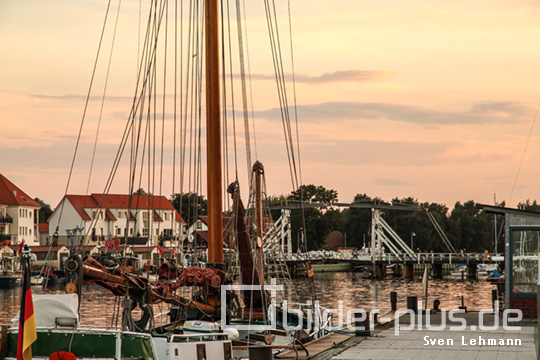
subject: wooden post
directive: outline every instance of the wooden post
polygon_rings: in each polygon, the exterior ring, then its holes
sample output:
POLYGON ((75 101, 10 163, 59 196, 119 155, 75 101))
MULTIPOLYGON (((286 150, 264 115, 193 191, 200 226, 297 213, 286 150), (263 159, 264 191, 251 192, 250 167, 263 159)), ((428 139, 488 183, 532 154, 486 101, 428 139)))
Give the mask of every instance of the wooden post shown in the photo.
POLYGON ((408 296, 407 299, 407 309, 409 310, 413 310, 416 314, 418 311, 418 301, 417 296, 408 296))
POLYGON ((0 342, 0 359, 4 359, 7 357, 8 351, 8 326, 6 325, 2 325, 1 327, 0 342))
POLYGON ((442 279, 443 277, 443 264, 434 263, 433 266, 433 278, 436 279, 442 279))
POLYGON ((477 280, 477 268, 476 264, 468 264, 467 267, 468 279, 471 280, 477 280))
POLYGON ((391 308, 392 311, 397 311, 397 292, 390 292, 390 296, 391 308))
POLYGON ((377 266, 378 270, 378 279, 381 280, 385 280, 386 274, 386 265, 382 264, 378 264, 377 266))
POLYGON ((403 279, 408 280, 412 280, 414 277, 414 268, 413 264, 404 264, 403 267, 403 279))

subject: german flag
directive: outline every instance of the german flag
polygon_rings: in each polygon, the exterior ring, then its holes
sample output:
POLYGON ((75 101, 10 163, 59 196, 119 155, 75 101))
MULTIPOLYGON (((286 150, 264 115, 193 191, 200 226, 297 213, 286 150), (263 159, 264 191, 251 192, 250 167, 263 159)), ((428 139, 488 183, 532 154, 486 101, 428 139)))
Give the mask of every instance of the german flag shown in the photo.
POLYGON ((21 305, 20 309, 19 320, 18 345, 17 350, 17 360, 32 360, 32 343, 36 341, 37 337, 34 310, 32 297, 30 273, 31 269, 30 265, 29 252, 28 248, 25 245, 25 250, 22 257, 22 262, 24 269, 24 275, 22 287, 21 305))

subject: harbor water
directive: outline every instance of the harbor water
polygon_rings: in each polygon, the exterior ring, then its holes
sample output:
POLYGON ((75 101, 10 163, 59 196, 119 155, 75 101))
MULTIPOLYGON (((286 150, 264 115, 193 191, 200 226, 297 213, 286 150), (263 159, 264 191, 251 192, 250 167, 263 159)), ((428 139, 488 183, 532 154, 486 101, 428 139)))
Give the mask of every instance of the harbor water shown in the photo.
MULTIPOLYGON (((320 305, 328 309, 337 309, 341 299, 344 312, 351 309, 361 309, 367 311, 378 309, 381 315, 390 311, 390 292, 396 291, 398 295, 398 308, 406 308, 407 296, 417 296, 419 300, 424 301, 424 294, 422 282, 420 276, 411 282, 400 279, 389 279, 381 281, 362 278, 360 273, 316 273, 314 277, 314 283, 316 291, 316 297, 320 305)), ((449 276, 441 280, 430 280, 428 284, 428 308, 432 308, 434 300, 439 299, 441 309, 452 310, 461 306, 462 296, 468 310, 476 310, 491 309, 491 290, 495 288, 482 278, 478 281, 458 280, 449 276)), ((81 327, 107 328, 111 327, 114 310, 118 304, 113 295, 107 290, 96 285, 85 285, 83 289, 83 296, 81 306, 81 327)), ((20 288, 0 289, 0 325, 8 325, 18 312, 20 304, 20 288)), ((311 300, 308 284, 306 278, 298 278, 292 280, 301 301, 311 300)), ((166 303, 154 305, 154 314, 166 313, 169 307, 166 303)), ((62 287, 47 289, 46 293, 65 293, 62 287)), ((32 290, 34 294, 44 293, 40 286, 33 286, 32 290)), ((167 320, 163 317, 156 319, 156 325, 167 320)))

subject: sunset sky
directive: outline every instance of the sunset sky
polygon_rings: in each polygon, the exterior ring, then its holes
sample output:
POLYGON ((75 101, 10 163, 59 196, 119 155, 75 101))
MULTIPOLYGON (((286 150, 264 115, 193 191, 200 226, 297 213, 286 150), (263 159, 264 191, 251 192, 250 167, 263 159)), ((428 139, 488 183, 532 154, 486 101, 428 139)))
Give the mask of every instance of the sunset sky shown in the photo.
MULTIPOLYGON (((452 208, 455 202, 471 200, 482 203, 505 200, 512 208, 525 199, 540 199, 540 124, 533 123, 540 99, 540 3, 532 0, 423 0, 389 1, 345 0, 339 1, 291 0, 294 54, 303 183, 321 185, 338 191, 340 202, 351 202, 355 194, 363 193, 386 200, 411 196, 422 202, 438 202, 452 208)), ((107 0, 27 0, 0 0, 1 65, 0 70, 0 172, 30 195, 56 206, 64 193, 107 4, 107 0)), ((268 194, 286 194, 292 191, 275 88, 262 1, 246 1, 253 97, 258 159, 266 166, 268 194)), ((124 1, 112 67, 108 94, 112 99, 105 107, 100 139, 105 144, 99 150, 89 192, 102 192, 130 105, 137 64, 137 35, 127 35, 137 31, 138 1, 124 1)), ((89 133, 84 136, 69 193, 85 194, 100 101, 92 101, 87 118, 89 133)), ((288 41, 286 2, 278 1, 282 36, 288 41)), ((288 42, 283 44, 287 75, 291 73, 288 42)), ((126 192, 127 178, 114 185, 113 193, 126 192)), ((103 81, 96 86, 93 99, 100 99, 103 81)), ((163 195, 170 196, 172 186, 165 182, 163 195)), ((106 59, 97 76, 104 80, 106 59)), ((246 164, 238 169, 245 174, 246 164)), ((113 0, 114 15, 118 3, 113 0)))

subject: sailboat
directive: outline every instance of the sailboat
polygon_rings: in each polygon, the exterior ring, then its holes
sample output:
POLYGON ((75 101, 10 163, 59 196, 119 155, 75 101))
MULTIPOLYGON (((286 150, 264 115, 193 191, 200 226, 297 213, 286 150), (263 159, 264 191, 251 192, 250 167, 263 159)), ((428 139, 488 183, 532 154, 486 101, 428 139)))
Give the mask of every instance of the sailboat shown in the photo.
MULTIPOLYGON (((36 302, 53 302, 55 306, 50 306, 53 315, 38 324, 38 340, 34 347, 34 359, 48 358, 52 353, 59 351, 70 351, 79 358, 142 358, 161 359, 190 358, 232 359, 232 342, 239 334, 234 331, 222 331, 216 321, 221 320, 257 321, 264 323, 268 321, 267 306, 269 302, 264 289, 261 210, 257 212, 257 237, 254 250, 247 232, 243 215, 245 211, 239 197, 238 181, 227 188, 233 200, 233 211, 237 233, 243 284, 260 288, 261 290, 243 294, 241 300, 245 306, 238 314, 222 314, 222 298, 227 303, 239 298, 237 294, 219 294, 225 279, 225 266, 223 244, 223 193, 220 94, 218 0, 206 0, 204 4, 205 46, 206 137, 208 216, 208 261, 205 269, 195 268, 184 268, 176 272, 173 280, 156 284, 118 268, 112 272, 90 256, 71 255, 65 263, 68 294, 60 297, 36 299, 36 302), (109 289, 113 294, 122 297, 122 329, 118 330, 80 328, 79 309, 82 293, 82 284, 86 281, 95 282, 109 289), (172 322, 166 326, 150 328, 153 318, 152 303, 163 301, 177 307, 169 312, 172 322), (183 297, 175 293, 179 286, 197 285, 206 291, 197 293, 194 298, 183 297), (133 312, 137 307, 142 315, 140 319, 134 319, 133 312)), ((141 87, 156 81, 145 71, 155 65, 155 50, 150 47, 158 44, 157 39, 154 43, 148 42, 148 57, 140 63, 141 87), (142 67, 146 60, 148 67, 142 67)), ((153 5, 153 23, 147 27, 147 38, 157 37, 165 5, 156 1, 153 5)), ((145 90, 140 90, 140 95, 136 95, 130 117, 131 123, 124 134, 123 147, 131 134, 135 133, 135 110, 148 95, 145 90)), ((10 330, 7 359, 13 358, 17 335, 17 328, 13 326, 10 330)), ((263 333, 265 342, 272 343, 271 333, 263 333)), ((258 164, 255 171, 261 171, 258 164)))

